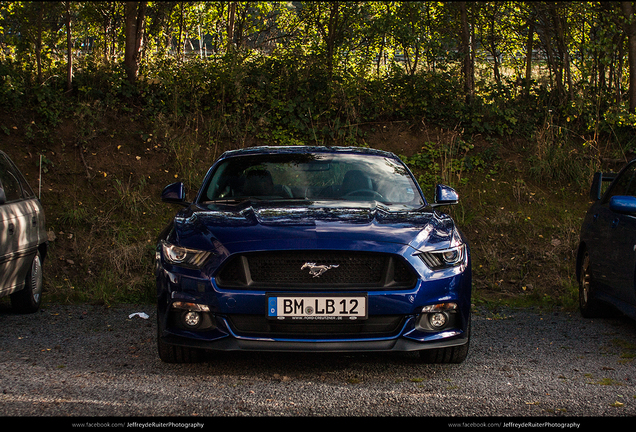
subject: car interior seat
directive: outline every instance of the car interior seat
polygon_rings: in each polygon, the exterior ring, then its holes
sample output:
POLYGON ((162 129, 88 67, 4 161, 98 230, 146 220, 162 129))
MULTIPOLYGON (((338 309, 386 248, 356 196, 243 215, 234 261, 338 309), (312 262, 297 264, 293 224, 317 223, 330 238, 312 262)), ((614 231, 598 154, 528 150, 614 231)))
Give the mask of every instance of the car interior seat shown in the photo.
POLYGON ((273 193, 274 185, 271 173, 269 171, 260 169, 262 170, 252 170, 247 173, 243 187, 243 196, 271 196, 273 193))
POLYGON ((341 195, 343 196, 355 191, 360 190, 373 190, 373 186, 370 178, 366 174, 359 170, 349 170, 345 175, 342 183, 341 190, 341 195))

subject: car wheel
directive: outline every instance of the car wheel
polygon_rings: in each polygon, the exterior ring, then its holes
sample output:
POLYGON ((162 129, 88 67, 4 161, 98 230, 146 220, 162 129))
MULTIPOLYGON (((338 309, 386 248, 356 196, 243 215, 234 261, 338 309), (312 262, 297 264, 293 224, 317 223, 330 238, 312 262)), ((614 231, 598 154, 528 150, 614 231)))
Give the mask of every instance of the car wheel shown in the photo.
POLYGON ((32 262, 31 267, 26 277, 23 289, 12 294, 11 295, 11 303, 13 308, 20 313, 34 313, 39 309, 41 302, 43 287, 43 275, 41 259, 39 252, 37 252, 32 262))
POLYGON ((462 363, 467 357, 469 349, 471 334, 471 319, 469 315, 467 330, 467 339, 466 343, 462 345, 442 348, 423 350, 419 352, 421 361, 425 363, 462 363))
POLYGON ((158 325, 157 340, 157 345, 159 357, 163 362, 170 363, 175 363, 179 364, 184 363, 197 363, 202 361, 204 357, 204 353, 203 350, 180 346, 172 345, 165 342, 161 339, 160 328, 158 325))
POLYGON ((582 317, 589 318, 601 317, 606 314, 607 308, 602 303, 595 299, 595 284, 591 276, 590 267, 590 260, 588 252, 586 251, 580 265, 579 276, 579 306, 582 317))

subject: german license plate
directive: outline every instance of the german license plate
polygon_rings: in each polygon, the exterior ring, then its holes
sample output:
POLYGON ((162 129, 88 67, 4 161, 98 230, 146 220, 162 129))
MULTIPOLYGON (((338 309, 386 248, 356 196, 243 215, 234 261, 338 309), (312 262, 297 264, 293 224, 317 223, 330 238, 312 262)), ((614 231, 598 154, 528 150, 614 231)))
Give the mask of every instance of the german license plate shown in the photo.
POLYGON ((282 320, 346 320, 367 319, 367 297, 364 295, 342 296, 318 295, 301 296, 291 295, 272 295, 268 297, 268 318, 282 320))

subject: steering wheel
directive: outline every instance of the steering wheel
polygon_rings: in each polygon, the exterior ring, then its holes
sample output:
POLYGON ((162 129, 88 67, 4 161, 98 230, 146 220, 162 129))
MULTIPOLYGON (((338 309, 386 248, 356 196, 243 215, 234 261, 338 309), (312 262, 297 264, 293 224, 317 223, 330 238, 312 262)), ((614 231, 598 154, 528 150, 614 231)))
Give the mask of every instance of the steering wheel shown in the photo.
POLYGON ((358 196, 366 196, 373 197, 379 200, 384 200, 384 197, 379 193, 373 190, 369 189, 357 189, 359 190, 354 190, 347 193, 343 195, 343 197, 358 196))

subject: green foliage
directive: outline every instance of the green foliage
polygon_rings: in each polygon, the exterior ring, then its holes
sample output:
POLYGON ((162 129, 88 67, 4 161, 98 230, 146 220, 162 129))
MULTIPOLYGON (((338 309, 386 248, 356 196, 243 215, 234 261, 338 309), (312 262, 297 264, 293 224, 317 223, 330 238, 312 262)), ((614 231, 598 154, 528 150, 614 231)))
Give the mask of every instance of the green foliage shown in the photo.
POLYGON ((71 227, 75 227, 85 225, 90 225, 92 222, 92 218, 90 212, 84 207, 71 206, 67 208, 60 214, 59 221, 61 224, 70 226, 71 227))
MULTIPOLYGON (((616 93, 607 79, 619 76, 600 77, 599 72, 615 66, 609 52, 617 52, 619 12, 603 4, 563 4, 552 10, 541 4, 487 3, 467 5, 474 19, 476 88, 470 103, 466 102, 458 45, 459 17, 455 3, 359 2, 154 3, 148 6, 145 47, 140 60, 140 78, 132 84, 115 54, 124 50, 123 6, 116 3, 88 2, 72 5, 74 61, 72 93, 65 92, 66 43, 59 18, 64 7, 61 1, 43 9, 38 2, 6 2, 0 17, 0 38, 6 48, 0 57, 0 106, 6 110, 31 109, 34 123, 29 132, 33 140, 48 139, 48 131, 62 120, 98 100, 104 109, 148 119, 161 115, 174 124, 193 117, 206 117, 211 143, 223 139, 245 144, 254 138, 277 144, 359 144, 364 137, 363 126, 380 121, 424 122, 446 128, 460 127, 468 135, 529 136, 542 127, 546 111, 553 110, 555 123, 565 123, 579 134, 602 133, 620 141, 627 151, 635 146, 632 114, 610 100, 616 93), (527 28, 535 19, 555 16, 571 24, 565 37, 550 33, 552 44, 567 44, 574 67, 567 71, 536 57, 533 64, 547 67, 549 75, 535 73, 528 89, 523 78, 527 28), (580 89, 564 95, 570 84, 580 89), (595 37, 584 38, 587 27, 595 37), (203 41, 205 48, 190 45, 203 41), (555 83, 555 73, 563 82, 555 83)), ((542 41, 534 37, 535 48, 542 41)))
POLYGON ((420 152, 408 157, 401 155, 402 159, 409 167, 416 177, 420 186, 427 196, 431 197, 436 184, 441 183, 456 187, 460 187, 469 183, 469 173, 485 173, 488 175, 495 174, 498 168, 497 164, 492 158, 487 151, 482 154, 476 154, 470 153, 474 146, 460 138, 453 132, 449 141, 444 143, 425 142, 420 152))
POLYGON ((615 109, 608 109, 604 116, 604 122, 601 123, 603 128, 609 133, 616 138, 618 142, 622 143, 624 152, 636 152, 636 136, 633 131, 636 127, 636 113, 631 113, 624 105, 618 107, 615 109))

